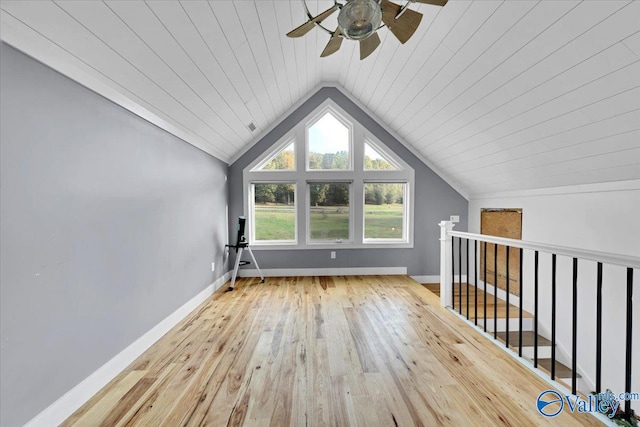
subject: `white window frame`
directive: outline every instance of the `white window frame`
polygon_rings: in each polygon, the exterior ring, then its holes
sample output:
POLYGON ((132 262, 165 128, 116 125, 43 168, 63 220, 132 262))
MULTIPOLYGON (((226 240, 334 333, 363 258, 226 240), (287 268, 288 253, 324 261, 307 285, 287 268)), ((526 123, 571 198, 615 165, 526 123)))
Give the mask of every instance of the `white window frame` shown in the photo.
POLYGON ((277 181, 271 180, 269 181, 252 181, 250 185, 249 196, 249 211, 251 214, 249 224, 249 242, 253 245, 297 245, 298 241, 298 224, 297 226, 298 218, 298 187, 296 181, 277 181), (257 241, 255 235, 255 222, 254 218, 255 206, 255 184, 294 184, 294 240, 263 240, 257 241))
POLYGON ((396 171, 405 169, 393 156, 389 154, 387 149, 381 147, 379 142, 377 143, 373 138, 365 136, 363 142, 363 146, 362 167, 363 171, 371 171, 364 169, 364 162, 365 158, 364 151, 364 144, 370 145, 373 149, 382 154, 389 163, 394 166, 396 171))
POLYGON ((354 128, 353 121, 346 118, 343 115, 330 105, 327 105, 315 112, 310 120, 306 120, 304 137, 305 155, 305 170, 308 172, 319 172, 354 171, 354 128), (328 113, 330 114, 348 129, 348 134, 349 167, 346 169, 309 169, 309 129, 328 113))
MULTIPOLYGON (((370 184, 404 184, 403 203, 403 235, 401 239, 387 238, 365 238, 365 218, 363 217, 362 225, 363 235, 363 243, 366 245, 372 244, 389 243, 389 244, 396 243, 405 243, 408 239, 409 229, 410 211, 409 207, 410 201, 408 195, 410 192, 410 183, 405 181, 388 181, 373 180, 369 181, 364 181, 363 185, 370 184)), ((364 211, 365 202, 364 191, 362 201, 364 211)))
POLYGON ((294 169, 281 170, 275 169, 262 169, 265 165, 269 163, 282 150, 292 144, 294 145, 294 158, 295 160, 298 154, 297 149, 296 139, 293 135, 289 135, 289 137, 284 139, 276 144, 270 149, 266 153, 266 155, 261 157, 261 161, 259 162, 251 168, 251 172, 265 172, 270 173, 277 172, 279 173, 297 171, 297 162, 294 160, 294 169))
POLYGON ((349 245, 354 243, 354 223, 353 206, 354 202, 353 195, 353 182, 350 180, 334 180, 329 179, 325 180, 311 180, 306 182, 306 218, 308 226, 306 228, 306 236, 308 245, 313 246, 322 246, 329 244, 349 245), (336 239, 332 240, 328 239, 321 239, 313 240, 311 237, 311 215, 310 194, 310 184, 349 184, 349 236, 346 240, 340 239, 336 239))
POLYGON ((254 250, 329 249, 386 248, 413 248, 414 222, 415 172, 408 164, 330 99, 327 99, 243 170, 243 188, 244 212, 248 219, 250 229, 249 242, 254 250), (252 183, 295 183, 296 242, 271 241, 256 242, 254 236, 254 219, 252 183), (309 182, 350 183, 349 227, 350 241, 310 240, 310 224, 309 182), (404 210, 404 239, 364 239, 364 184, 373 182, 388 183, 405 183, 404 210), (307 170, 308 160, 308 128, 328 111, 350 128, 350 170, 307 170), (259 170, 270 158, 293 141, 295 145, 296 170, 259 170), (397 166, 399 170, 364 170, 364 145, 365 141, 397 166))

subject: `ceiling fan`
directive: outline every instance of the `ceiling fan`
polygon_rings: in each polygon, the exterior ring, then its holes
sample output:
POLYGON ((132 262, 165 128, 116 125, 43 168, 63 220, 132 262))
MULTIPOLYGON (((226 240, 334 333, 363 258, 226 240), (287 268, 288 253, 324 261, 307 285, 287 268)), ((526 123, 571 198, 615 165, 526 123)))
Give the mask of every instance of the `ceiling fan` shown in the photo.
POLYGON ((424 3, 439 6, 444 6, 448 0, 407 0, 404 5, 397 4, 387 0, 348 0, 343 4, 335 0, 332 7, 315 16, 311 14, 306 4, 306 0, 302 0, 309 20, 288 33, 287 36, 294 38, 303 36, 316 26, 320 28, 332 36, 320 56, 325 57, 338 51, 344 38, 359 41, 360 45, 360 60, 364 59, 374 52, 380 43, 380 39, 376 31, 386 26, 402 44, 409 40, 418 27, 422 18, 422 14, 408 8, 411 3, 424 3), (321 23, 339 9, 338 26, 334 31, 324 27, 321 23))

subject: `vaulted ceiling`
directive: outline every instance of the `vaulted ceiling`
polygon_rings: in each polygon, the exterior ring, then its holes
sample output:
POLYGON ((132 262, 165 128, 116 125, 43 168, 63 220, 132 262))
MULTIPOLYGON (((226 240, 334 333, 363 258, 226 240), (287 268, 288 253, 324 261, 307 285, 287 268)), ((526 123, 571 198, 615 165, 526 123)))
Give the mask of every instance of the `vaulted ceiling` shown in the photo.
MULTIPOLYGON (((286 33, 307 19, 300 0, 128 1, 1 1, 1 37, 8 43, 220 159, 230 163, 323 85, 336 86, 396 135, 465 195, 568 185, 640 179, 640 1, 452 0, 443 8, 417 3, 410 7, 425 15, 415 35, 403 46, 386 28, 378 30, 383 44, 367 59, 359 61, 357 43, 345 40, 340 51, 326 59, 319 57, 330 36, 317 28, 301 39, 285 38, 286 33), (251 122, 258 128, 253 132, 247 127, 251 122)), ((333 5, 330 0, 307 0, 312 15, 333 5)), ((325 22, 328 28, 335 27, 335 15, 325 22)))

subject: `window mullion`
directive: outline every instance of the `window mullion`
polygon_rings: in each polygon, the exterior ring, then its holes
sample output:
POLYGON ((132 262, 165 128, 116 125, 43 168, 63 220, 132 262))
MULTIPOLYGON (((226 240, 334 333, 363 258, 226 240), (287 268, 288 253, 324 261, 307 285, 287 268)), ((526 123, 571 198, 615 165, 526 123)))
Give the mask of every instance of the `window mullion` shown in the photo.
POLYGON ((363 243, 364 233, 364 192, 362 179, 358 179, 354 181, 353 188, 353 199, 351 203, 353 207, 351 217, 354 243, 361 244, 363 243))
POLYGON ((353 148, 354 166, 353 175, 354 179, 353 188, 351 216, 354 243, 359 244, 363 244, 364 230, 364 195, 362 174, 364 163, 364 130, 358 122, 354 123, 353 140, 353 148))
POLYGON ((406 171, 366 171, 362 172, 363 179, 367 182, 401 182, 410 180, 411 176, 411 173, 406 171))
POLYGON ((298 125, 295 134, 295 142, 296 146, 295 150, 296 160, 296 170, 299 175, 304 173, 306 169, 307 146, 306 141, 306 134, 305 127, 298 125))
MULTIPOLYGON (((308 209, 309 201, 308 203, 309 192, 304 175, 305 174, 301 174, 296 182, 297 186, 298 199, 297 200, 297 232, 298 244, 306 245, 309 241, 307 216, 308 214, 308 209)), ((302 155, 304 159, 304 153, 302 155)))
POLYGON ((276 172, 250 172, 248 176, 252 182, 263 182, 267 183, 276 182, 289 182, 296 181, 299 176, 297 172, 287 172, 280 171, 276 172))
POLYGON ((299 246, 308 244, 307 225, 307 218, 308 192, 305 181, 306 171, 306 160, 307 154, 306 145, 306 130, 304 125, 298 125, 295 131, 296 145, 296 166, 297 202, 297 227, 296 232, 299 246))
POLYGON ((356 173, 362 172, 364 164, 364 131, 359 123, 355 123, 353 127, 353 149, 352 147, 354 163, 353 171, 356 173))

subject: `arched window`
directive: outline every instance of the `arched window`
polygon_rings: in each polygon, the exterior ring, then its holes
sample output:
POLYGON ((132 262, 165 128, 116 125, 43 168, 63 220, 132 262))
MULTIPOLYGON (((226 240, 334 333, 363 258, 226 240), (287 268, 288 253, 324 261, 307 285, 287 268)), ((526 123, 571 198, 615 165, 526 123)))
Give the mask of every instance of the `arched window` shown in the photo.
POLYGON ((313 248, 412 247, 413 202, 414 170, 360 124, 331 101, 327 100, 246 168, 243 172, 245 211, 249 218, 249 237, 251 245, 260 246, 309 249, 313 248))

